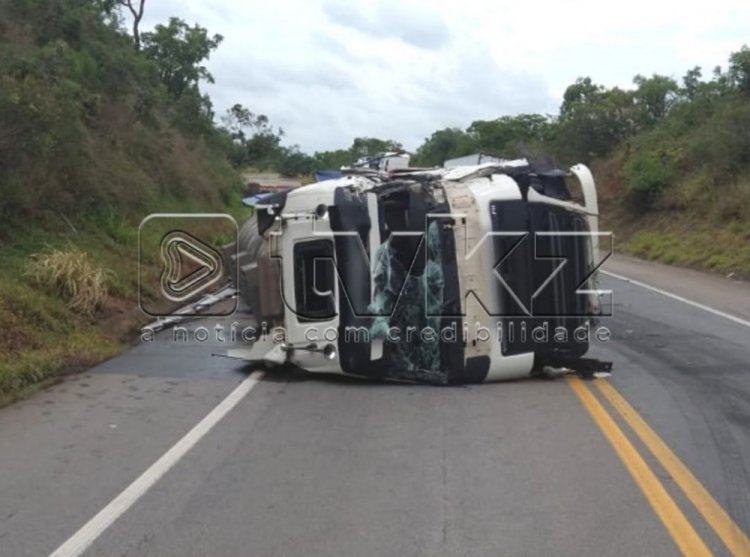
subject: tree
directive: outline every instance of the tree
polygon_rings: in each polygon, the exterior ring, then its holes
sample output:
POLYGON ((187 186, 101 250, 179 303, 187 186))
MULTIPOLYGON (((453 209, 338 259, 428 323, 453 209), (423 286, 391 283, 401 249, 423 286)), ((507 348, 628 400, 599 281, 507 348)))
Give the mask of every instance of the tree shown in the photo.
POLYGON ((283 130, 279 128, 276 133, 269 125, 264 125, 262 129, 253 134, 246 142, 247 163, 262 168, 266 168, 270 166, 279 152, 281 139, 283 135, 283 130))
POLYGON ((604 87, 593 83, 590 77, 583 78, 579 77, 574 84, 567 87, 563 97, 563 102, 560 109, 561 116, 565 116, 576 107, 594 102, 599 98, 604 91, 604 87))
POLYGON ((132 28, 135 50, 140 52, 141 45, 141 41, 139 27, 144 14, 144 10, 145 0, 116 0, 117 5, 127 8, 130 12, 133 18, 132 28))
POLYGON ((634 93, 634 100, 640 109, 641 115, 641 122, 646 125, 652 125, 657 121, 665 117, 676 101, 679 88, 675 80, 665 76, 655 74, 650 78, 646 78, 641 75, 636 75, 632 81, 637 87, 634 93))
POLYGON ((682 94, 690 100, 694 100, 698 94, 702 81, 702 71, 700 66, 696 66, 687 71, 686 75, 682 79, 683 85, 682 94))
POLYGON ((476 145, 474 139, 466 132, 458 128, 447 128, 434 132, 417 150, 415 160, 415 164, 426 166, 440 166, 448 159, 470 154, 476 150, 476 145))
POLYGON ((199 136, 207 138, 216 136, 217 130, 214 121, 215 114, 212 102, 209 96, 200 92, 196 86, 188 89, 178 98, 174 100, 171 104, 170 110, 174 125, 196 137, 199 136))
POLYGON ((520 154, 521 148, 532 144, 538 145, 547 142, 551 134, 553 124, 549 117, 538 114, 522 114, 514 116, 505 116, 489 121, 474 121, 467 130, 474 140, 479 151, 491 154, 513 156, 520 154))
POLYGON ((596 157, 608 154, 625 138, 636 132, 638 120, 633 101, 633 93, 616 87, 609 89, 593 84, 589 78, 579 78, 575 83, 567 88, 561 110, 557 135, 558 150, 573 160, 587 162, 596 157))
POLYGON ((282 147, 279 151, 279 157, 274 166, 277 171, 286 176, 298 176, 311 174, 315 168, 315 159, 305 153, 301 152, 298 145, 294 145, 291 147, 282 147))
POLYGON ((683 86, 679 89, 677 100, 669 111, 679 113, 677 120, 693 127, 711 116, 717 107, 721 98, 734 89, 730 79, 718 66, 712 71, 712 79, 704 82, 701 68, 696 66, 686 72, 682 79, 683 86))
POLYGON ((742 92, 743 95, 750 97, 750 48, 744 44, 740 51, 730 54, 730 63, 728 72, 731 83, 742 92))
POLYGON ((190 26, 180 19, 172 16, 167 26, 157 25, 153 32, 142 34, 143 52, 156 63, 162 81, 173 98, 178 98, 187 90, 193 88, 197 89, 199 82, 203 80, 214 83, 213 77, 202 63, 209 58, 211 52, 217 48, 224 38, 217 34, 210 37, 206 29, 198 25, 190 26))
POLYGON ((385 152, 402 151, 403 147, 400 143, 390 140, 384 140, 376 138, 364 137, 359 137, 354 139, 352 146, 350 147, 350 151, 353 161, 359 158, 364 157, 373 156, 385 152))
POLYGON ((240 164, 251 164, 262 167, 268 167, 275 160, 280 160, 285 154, 280 146, 281 139, 285 133, 282 128, 273 129, 267 116, 262 114, 257 115, 238 103, 231 107, 221 119, 225 129, 235 143, 241 147, 242 156, 240 161, 234 161, 240 164))
POLYGON ((316 152, 313 157, 314 161, 314 170, 337 170, 344 166, 351 165, 354 161, 349 150, 342 149, 332 151, 316 152))
MULTIPOLYGON (((232 106, 221 119, 226 130, 235 141, 244 145, 247 138, 247 133, 254 125, 257 118, 250 110, 238 103, 232 106)), ((267 118, 263 115, 259 116, 267 121, 267 118)))

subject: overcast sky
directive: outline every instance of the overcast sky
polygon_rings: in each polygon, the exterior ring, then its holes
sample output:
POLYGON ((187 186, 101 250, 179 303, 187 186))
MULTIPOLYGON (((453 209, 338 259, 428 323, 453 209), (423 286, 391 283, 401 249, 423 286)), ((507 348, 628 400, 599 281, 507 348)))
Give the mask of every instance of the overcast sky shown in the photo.
POLYGON ((750 42, 750 3, 746 0, 715 0, 710 3, 640 0, 607 4, 600 1, 577 2, 526 0, 509 2, 486 0, 370 0, 359 2, 340 0, 251 1, 235 0, 146 0, 145 29, 176 16, 223 35, 224 41, 208 63, 217 83, 206 87, 219 114, 237 102, 268 117, 286 131, 285 144, 297 144, 306 152, 348 147, 356 136, 371 136, 401 141, 407 149, 414 149, 435 130, 447 127, 467 127, 472 121, 525 112, 556 113, 565 88, 579 76, 589 76, 606 86, 630 86, 633 75, 658 73, 680 78, 690 66, 701 65, 706 76, 717 65, 725 66, 729 53, 750 42))

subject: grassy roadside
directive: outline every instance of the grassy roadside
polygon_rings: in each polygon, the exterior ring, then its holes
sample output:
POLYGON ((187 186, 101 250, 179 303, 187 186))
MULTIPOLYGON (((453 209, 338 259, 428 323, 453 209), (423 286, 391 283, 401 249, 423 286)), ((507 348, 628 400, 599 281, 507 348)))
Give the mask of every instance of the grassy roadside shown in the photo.
POLYGON ((739 226, 729 226, 723 229, 717 229, 701 223, 694 226, 687 226, 646 229, 636 231, 629 240, 620 243, 621 251, 635 256, 668 264, 715 272, 727 275, 732 274, 735 278, 750 279, 750 244, 747 227, 742 231, 738 231, 739 226))
POLYGON ((614 231, 615 251, 667 264, 750 279, 750 177, 739 177, 729 184, 712 185, 704 175, 694 174, 675 184, 659 198, 645 207, 629 195, 617 160, 598 164, 593 167, 600 195, 600 211, 602 215, 602 229, 614 231))
MULTIPOLYGON (((208 75, 202 65, 219 43, 205 29, 174 19, 151 39, 151 49, 137 50, 113 7, 117 3, 70 0, 0 0, 0 261, 0 404, 24 395, 71 369, 86 368, 126 348, 144 318, 138 311, 138 226, 144 217, 153 212, 238 212, 242 182, 235 161, 237 146, 231 132, 217 124, 211 99, 200 90, 208 75)), ((149 276, 158 276, 158 251, 146 263, 149 276)))
MULTIPOLYGON (((118 219, 112 216, 82 219, 73 224, 59 216, 50 215, 43 228, 32 225, 14 230, 12 237, 2 239, 0 256, 0 406, 27 396, 68 373, 86 369, 127 349, 137 337, 137 331, 150 319, 138 309, 138 222, 118 219), (71 309, 69 301, 58 289, 36 283, 28 272, 35 255, 55 249, 64 251, 73 249, 85 253, 92 266, 105 272, 108 294, 103 304, 90 314, 71 309)), ((191 203, 164 200, 159 206, 160 211, 194 213, 201 209, 191 203)), ((205 210, 229 212, 239 221, 246 215, 236 199, 230 208, 206 207, 205 210)), ((144 262, 146 275, 159 275, 159 261, 148 259, 144 262)), ((146 287, 145 296, 152 296, 156 293, 146 287)))
MULTIPOLYGON (((132 249, 100 234, 84 231, 54 232, 29 229, 26 236, 12 239, 0 255, 0 330, 4 331, 0 339, 0 405, 29 394, 38 386, 68 370, 90 366, 116 354, 124 348, 127 330, 107 329, 99 324, 115 315, 127 315, 127 299, 132 296, 137 284, 135 257, 132 249), (112 271, 109 283, 110 295, 104 305, 91 315, 71 311, 66 300, 56 291, 36 284, 26 275, 31 255, 45 249, 73 246, 86 252, 97 266, 112 271)), ((136 328, 139 324, 134 321, 131 326, 136 328)))

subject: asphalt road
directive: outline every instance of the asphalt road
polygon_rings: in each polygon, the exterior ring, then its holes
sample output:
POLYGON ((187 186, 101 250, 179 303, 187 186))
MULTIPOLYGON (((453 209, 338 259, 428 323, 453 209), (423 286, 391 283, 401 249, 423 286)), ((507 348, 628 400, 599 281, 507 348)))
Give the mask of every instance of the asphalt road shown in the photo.
POLYGON ((612 329, 612 340, 595 345, 593 355, 615 361, 615 375, 606 381, 538 380, 448 388, 386 384, 284 373, 256 375, 236 361, 210 356, 227 348, 222 341, 175 343, 170 333, 0 412, 0 556, 5 557, 70 555, 210 557, 321 556, 593 556, 750 555, 744 532, 750 532, 750 286, 715 277, 619 258, 605 265, 608 271, 669 292, 672 296, 608 275, 603 282, 615 292, 614 317, 603 323, 612 329))

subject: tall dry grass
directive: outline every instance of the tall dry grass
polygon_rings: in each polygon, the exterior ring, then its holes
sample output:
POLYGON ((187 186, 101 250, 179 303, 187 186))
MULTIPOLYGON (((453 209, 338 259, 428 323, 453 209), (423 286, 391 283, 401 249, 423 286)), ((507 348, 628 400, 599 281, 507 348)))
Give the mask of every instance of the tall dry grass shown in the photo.
POLYGON ((72 247, 65 249, 48 249, 43 252, 31 255, 27 265, 26 274, 37 284, 57 294, 66 301, 70 310, 89 315, 104 305, 108 297, 108 285, 112 272, 92 264, 89 254, 72 247))

